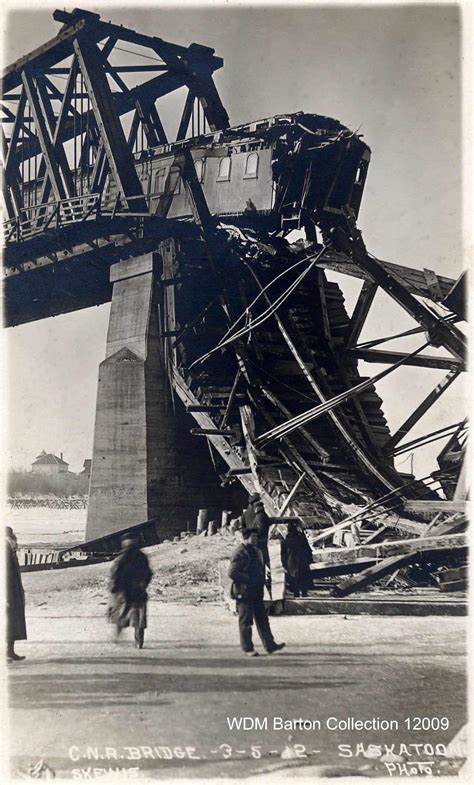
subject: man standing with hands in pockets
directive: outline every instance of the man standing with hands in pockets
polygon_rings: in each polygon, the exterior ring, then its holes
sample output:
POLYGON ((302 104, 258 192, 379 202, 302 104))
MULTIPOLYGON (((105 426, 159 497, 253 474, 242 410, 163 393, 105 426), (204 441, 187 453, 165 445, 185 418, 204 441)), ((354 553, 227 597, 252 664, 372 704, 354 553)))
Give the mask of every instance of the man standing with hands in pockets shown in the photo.
POLYGON ((269 655, 285 647, 285 643, 276 643, 273 637, 263 599, 265 575, 265 568, 263 556, 258 546, 258 530, 254 528, 247 528, 242 532, 243 544, 238 547, 231 558, 228 575, 232 581, 231 592, 231 597, 236 600, 239 623, 240 644, 243 651, 247 656, 258 656, 258 652, 254 648, 252 638, 252 625, 254 619, 258 633, 264 647, 269 655))

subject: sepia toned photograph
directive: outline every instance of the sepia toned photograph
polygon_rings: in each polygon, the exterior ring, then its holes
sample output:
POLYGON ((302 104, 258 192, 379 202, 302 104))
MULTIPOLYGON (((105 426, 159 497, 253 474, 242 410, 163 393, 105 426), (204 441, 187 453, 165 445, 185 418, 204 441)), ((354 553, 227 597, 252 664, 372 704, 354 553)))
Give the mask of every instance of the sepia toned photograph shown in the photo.
POLYGON ((471 6, 467 3, 191 2, 13 4, 2 8, 2 363, 5 647, 2 710, 2 781, 72 781, 274 784, 403 779, 469 782, 468 642, 469 388, 467 379, 469 203, 467 192, 471 6))

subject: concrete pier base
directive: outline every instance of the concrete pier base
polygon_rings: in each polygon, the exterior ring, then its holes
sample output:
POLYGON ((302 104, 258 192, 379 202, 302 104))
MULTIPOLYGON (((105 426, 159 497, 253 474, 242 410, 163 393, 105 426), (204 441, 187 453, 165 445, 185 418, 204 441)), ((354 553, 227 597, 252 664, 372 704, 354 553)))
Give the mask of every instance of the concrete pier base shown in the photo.
POLYGON ((160 337, 159 310, 160 295, 159 278, 161 268, 159 254, 147 254, 113 265, 111 269, 113 290, 105 360, 100 364, 86 539, 94 539, 156 517, 162 521, 164 536, 170 536, 194 523, 198 508, 212 504, 219 504, 222 490, 211 464, 206 443, 189 434, 193 421, 185 412, 180 401, 172 399, 169 381, 166 374, 160 337))

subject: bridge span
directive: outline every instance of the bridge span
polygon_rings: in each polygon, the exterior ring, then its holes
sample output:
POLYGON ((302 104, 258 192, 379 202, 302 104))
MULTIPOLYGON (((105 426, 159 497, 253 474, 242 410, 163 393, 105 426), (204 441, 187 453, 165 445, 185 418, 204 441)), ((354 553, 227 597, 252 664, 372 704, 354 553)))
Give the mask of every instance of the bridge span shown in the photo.
POLYGON ((152 518, 161 519, 164 532, 180 531, 212 497, 215 508, 237 508, 245 491, 259 490, 270 513, 275 514, 298 484, 289 509, 310 526, 336 522, 342 501, 360 503, 388 493, 389 505, 401 507, 407 499, 437 499, 437 484, 457 495, 464 452, 464 429, 444 429, 460 445, 457 462, 422 482, 400 474, 393 465, 402 440, 465 368, 465 339, 458 325, 465 317, 462 281, 455 282, 424 267, 418 270, 384 262, 368 254, 356 223, 372 153, 361 137, 332 118, 300 112, 231 126, 212 76, 224 63, 210 48, 195 44, 185 47, 102 20, 97 14, 77 9, 52 14, 61 27, 57 36, 4 69, 2 102, 3 192, 5 208, 3 270, 5 324, 11 326, 112 301, 106 355, 100 367, 87 533, 90 540, 152 518), (389 430, 374 383, 404 363, 448 372, 394 435, 389 430), (393 335, 363 346, 358 340, 377 291, 385 291, 412 317, 421 345, 415 353, 385 351, 384 345, 393 335), (362 287, 353 314, 348 315, 340 287, 326 278, 326 268, 361 279, 362 287), (163 119, 162 100, 172 93, 182 102, 177 129, 171 135, 163 119), (387 370, 371 378, 360 377, 359 359, 385 365, 387 370), (442 355, 425 352, 427 346, 444 348, 442 355))

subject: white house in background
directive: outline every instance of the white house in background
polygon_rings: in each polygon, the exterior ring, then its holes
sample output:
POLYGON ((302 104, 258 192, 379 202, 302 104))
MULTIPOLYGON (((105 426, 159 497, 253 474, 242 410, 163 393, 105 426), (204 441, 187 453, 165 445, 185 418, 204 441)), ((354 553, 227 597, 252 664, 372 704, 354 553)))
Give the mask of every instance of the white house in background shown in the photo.
POLYGON ((31 465, 31 470, 33 473, 37 473, 53 475, 68 471, 69 464, 63 460, 63 453, 61 452, 59 457, 53 454, 48 454, 43 450, 36 458, 31 465))

